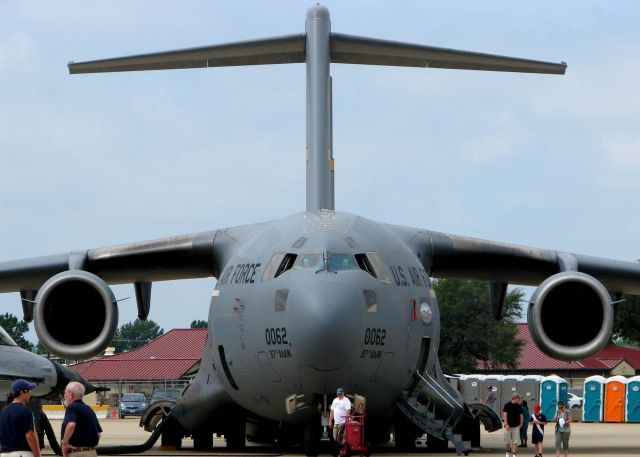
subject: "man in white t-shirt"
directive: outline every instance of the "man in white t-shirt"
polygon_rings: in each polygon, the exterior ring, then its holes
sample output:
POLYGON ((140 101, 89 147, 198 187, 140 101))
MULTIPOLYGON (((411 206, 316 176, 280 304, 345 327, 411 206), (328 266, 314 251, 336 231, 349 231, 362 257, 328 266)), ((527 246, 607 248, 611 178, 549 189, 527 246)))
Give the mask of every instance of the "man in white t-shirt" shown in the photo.
POLYGON ((333 437, 336 442, 341 444, 344 432, 346 417, 351 411, 351 402, 344 394, 344 389, 341 387, 336 390, 337 397, 333 401, 330 407, 329 421, 329 425, 333 424, 333 437))

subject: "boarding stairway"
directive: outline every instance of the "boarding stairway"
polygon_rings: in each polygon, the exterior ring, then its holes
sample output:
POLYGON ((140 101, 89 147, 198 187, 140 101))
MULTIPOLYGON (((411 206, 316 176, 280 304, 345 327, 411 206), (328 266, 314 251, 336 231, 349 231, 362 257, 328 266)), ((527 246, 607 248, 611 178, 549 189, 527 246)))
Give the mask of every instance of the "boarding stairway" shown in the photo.
POLYGON ((425 433, 439 439, 450 441, 454 445, 457 455, 467 455, 471 449, 470 441, 463 441, 461 433, 454 433, 454 429, 462 417, 466 409, 463 401, 458 397, 453 389, 448 390, 449 385, 447 381, 439 382, 426 372, 421 373, 417 371, 414 374, 414 382, 410 385, 408 390, 404 390, 397 403, 399 410, 415 425, 425 433))

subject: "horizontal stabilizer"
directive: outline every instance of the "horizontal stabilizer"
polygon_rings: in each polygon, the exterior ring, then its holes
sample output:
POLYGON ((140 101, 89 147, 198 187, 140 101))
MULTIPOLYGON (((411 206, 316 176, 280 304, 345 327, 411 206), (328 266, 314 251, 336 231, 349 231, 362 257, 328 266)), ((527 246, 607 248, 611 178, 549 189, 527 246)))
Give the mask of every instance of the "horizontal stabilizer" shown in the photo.
POLYGON ((369 38, 333 33, 331 33, 331 62, 339 63, 436 68, 515 72, 558 74, 564 74, 567 66, 564 62, 554 63, 465 51, 369 38))
POLYGON ((98 60, 68 64, 70 74, 87 73, 112 72, 215 67, 293 63, 300 63, 305 61, 305 34, 295 34, 286 36, 186 49, 98 60))

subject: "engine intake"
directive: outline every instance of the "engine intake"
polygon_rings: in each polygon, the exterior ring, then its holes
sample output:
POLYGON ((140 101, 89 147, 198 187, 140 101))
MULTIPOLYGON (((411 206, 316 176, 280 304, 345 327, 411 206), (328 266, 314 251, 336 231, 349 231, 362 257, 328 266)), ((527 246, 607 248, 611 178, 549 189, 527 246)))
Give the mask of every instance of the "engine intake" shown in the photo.
POLYGON ((52 353, 68 359, 86 359, 101 353, 111 341, 117 328, 118 320, 118 309, 112 290, 101 278, 89 272, 78 270, 71 270, 57 274, 45 282, 36 295, 35 302, 34 326, 40 342, 52 353))
POLYGON ((571 271, 556 274, 546 279, 536 290, 530 300, 528 312, 528 326, 533 339, 542 352, 553 358, 564 360, 578 360, 591 356, 603 348, 609 340, 614 320, 614 311, 608 291, 597 279, 587 274, 571 271))

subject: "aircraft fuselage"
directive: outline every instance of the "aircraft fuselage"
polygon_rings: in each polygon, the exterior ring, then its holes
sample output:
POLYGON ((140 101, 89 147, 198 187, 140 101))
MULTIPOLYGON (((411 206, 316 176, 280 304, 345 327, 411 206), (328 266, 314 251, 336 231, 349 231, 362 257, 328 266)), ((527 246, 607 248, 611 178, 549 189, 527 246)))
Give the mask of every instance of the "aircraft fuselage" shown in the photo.
MULTIPOLYGON (((432 365, 436 362, 439 337, 439 311, 431 283, 416 254, 384 225, 351 214, 319 211, 314 213, 301 213, 265 225, 242 241, 226 263, 214 290, 209 313, 209 339, 199 374, 194 383, 222 384, 227 395, 236 403, 252 413, 273 420, 294 423, 306 422, 316 414, 325 394, 331 400, 337 386, 344 387, 348 393, 357 394, 367 399, 367 414, 371 417, 388 417, 402 391, 409 383, 420 362, 419 357, 426 343, 428 350, 422 364, 432 365)), ((201 395, 221 395, 218 390, 200 386, 193 398, 193 408, 204 404, 201 395)), ((189 402, 189 391, 183 401, 189 402)))

